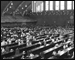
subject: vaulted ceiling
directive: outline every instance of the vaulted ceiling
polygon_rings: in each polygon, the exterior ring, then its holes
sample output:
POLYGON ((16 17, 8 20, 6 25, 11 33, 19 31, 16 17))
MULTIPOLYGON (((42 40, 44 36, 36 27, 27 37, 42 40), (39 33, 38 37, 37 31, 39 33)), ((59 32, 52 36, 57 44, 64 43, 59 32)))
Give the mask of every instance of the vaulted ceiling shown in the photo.
POLYGON ((1 1, 1 14, 9 13, 10 14, 14 14, 12 13, 17 14, 22 14, 26 11, 31 10, 32 6, 32 1, 1 1))

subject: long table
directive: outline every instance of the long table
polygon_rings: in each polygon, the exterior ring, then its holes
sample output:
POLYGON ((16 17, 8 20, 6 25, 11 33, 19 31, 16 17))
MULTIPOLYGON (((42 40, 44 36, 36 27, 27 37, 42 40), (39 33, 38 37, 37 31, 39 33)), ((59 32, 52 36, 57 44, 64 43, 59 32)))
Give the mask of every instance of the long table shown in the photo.
POLYGON ((32 52, 34 54, 39 54, 41 52, 54 46, 56 44, 49 43, 51 44, 46 44, 46 46, 43 45, 38 47, 31 50, 29 51, 32 52))
POLYGON ((68 47, 68 48, 61 51, 58 55, 59 56, 54 56, 47 58, 50 59, 62 59, 69 58, 67 56, 67 52, 73 50, 75 48, 73 47, 68 47))
POLYGON ((53 56, 52 53, 54 50, 59 48, 63 46, 63 43, 61 46, 60 44, 57 48, 56 46, 47 50, 43 51, 44 55, 46 59, 52 56, 53 56))

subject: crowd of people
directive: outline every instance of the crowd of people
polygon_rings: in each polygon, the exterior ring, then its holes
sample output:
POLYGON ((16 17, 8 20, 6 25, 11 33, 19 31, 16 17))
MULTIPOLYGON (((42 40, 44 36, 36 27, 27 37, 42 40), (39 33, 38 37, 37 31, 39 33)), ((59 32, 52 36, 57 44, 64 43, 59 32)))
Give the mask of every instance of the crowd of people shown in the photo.
MULTIPOLYGON (((60 41, 64 41, 62 42, 64 43, 68 42, 66 41, 70 42, 70 46, 73 47, 74 47, 74 28, 64 28, 60 27, 54 28, 46 27, 42 27, 28 28, 27 27, 23 28, 18 27, 10 28, 6 28, 2 27, 1 30, 1 54, 4 54, 11 51, 13 51, 15 50, 11 48, 9 51, 8 47, 9 49, 10 45, 12 46, 16 46, 16 45, 20 46, 21 45, 26 44, 26 45, 22 47, 29 47, 34 45, 34 42, 39 41, 40 46, 42 46, 42 43, 43 41, 45 47, 47 45, 47 41, 45 40, 48 40, 52 42, 52 43, 56 43, 60 41), (40 38, 41 39, 44 40, 41 42, 40 38)), ((30 59, 33 59, 34 55, 35 54, 31 53, 26 55, 29 56, 30 59)), ((27 57, 26 58, 23 54, 21 58, 22 59, 28 58, 27 57)), ((69 44, 63 46, 64 50, 66 47, 70 47, 67 45, 69 44)), ((56 51, 53 51, 53 55, 56 55, 57 54, 56 51)), ((74 58, 74 51, 73 52, 72 56, 73 54, 73 56, 70 57, 73 58, 74 58)), ((23 51, 23 53, 28 53, 25 51, 23 51)), ((59 44, 56 44, 56 46, 59 46, 59 44)), ((61 52, 59 49, 58 53, 58 55, 60 51, 61 52)), ((6 58, 8 57, 4 57, 2 58, 6 58)), ((43 56, 42 58, 44 58, 43 56)))

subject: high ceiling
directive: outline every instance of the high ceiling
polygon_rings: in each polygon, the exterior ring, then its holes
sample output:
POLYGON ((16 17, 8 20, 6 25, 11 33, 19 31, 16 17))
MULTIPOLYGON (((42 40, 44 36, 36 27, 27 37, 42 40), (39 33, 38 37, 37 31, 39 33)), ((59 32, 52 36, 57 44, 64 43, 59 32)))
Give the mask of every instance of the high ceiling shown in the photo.
POLYGON ((7 13, 12 14, 12 13, 17 14, 24 14, 25 11, 31 10, 32 6, 32 2, 30 1, 1 1, 1 14, 5 15, 3 14, 7 13))

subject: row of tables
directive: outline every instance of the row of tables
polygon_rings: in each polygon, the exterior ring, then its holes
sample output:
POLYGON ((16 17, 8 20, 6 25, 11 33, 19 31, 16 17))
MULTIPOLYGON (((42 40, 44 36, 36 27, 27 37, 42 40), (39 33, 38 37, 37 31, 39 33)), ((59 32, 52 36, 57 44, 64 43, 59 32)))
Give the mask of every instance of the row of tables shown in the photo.
MULTIPOLYGON (((52 54, 52 51, 56 50, 56 49, 58 49, 63 46, 63 44, 58 46, 58 47, 54 47, 55 46, 55 44, 58 44, 64 41, 63 40, 60 40, 60 41, 52 43, 50 40, 46 40, 46 45, 42 43, 43 42, 43 39, 40 40, 37 40, 37 42, 35 42, 36 43, 28 47, 23 46, 25 45, 25 43, 23 45, 20 45, 18 46, 17 44, 16 46, 13 46, 9 48, 16 48, 16 47, 20 47, 19 50, 20 53, 18 55, 14 55, 15 54, 15 51, 8 53, 6 55, 9 54, 10 57, 10 54, 12 55, 11 53, 13 53, 13 56, 8 59, 12 58, 13 60, 14 58, 20 58, 23 54, 22 51, 26 51, 26 52, 28 51, 35 54, 35 55, 37 55, 34 59, 37 59, 38 58, 39 60, 40 56, 38 54, 40 54, 42 51, 44 56, 45 56, 45 58, 49 58, 50 56, 47 55, 52 54), (39 43, 39 42, 41 42, 39 43), (23 47, 21 48, 21 47, 23 47), (41 44, 40 44, 41 43, 41 44), (53 48, 52 48, 53 47, 53 48), (14 53, 13 53, 14 52, 14 53), (13 58, 12 57, 13 57, 13 58)), ((71 42, 66 42, 66 43, 64 43, 64 44, 67 44, 71 42)), ((63 53, 62 55, 66 53, 63 53)), ((27 53, 25 54, 24 55, 26 55, 27 53)), ((5 54, 4 54, 5 55, 5 54)), ((51 56, 52 56, 52 55, 51 56)))

